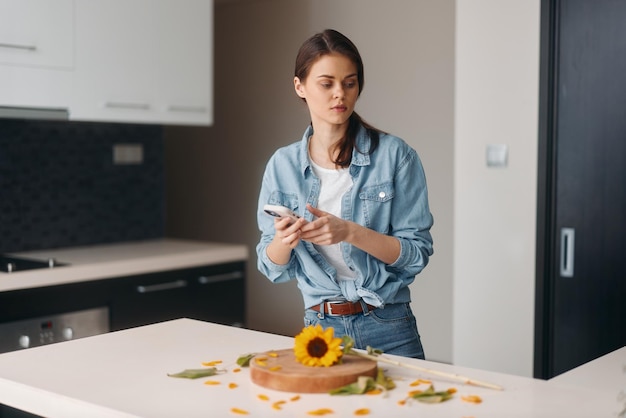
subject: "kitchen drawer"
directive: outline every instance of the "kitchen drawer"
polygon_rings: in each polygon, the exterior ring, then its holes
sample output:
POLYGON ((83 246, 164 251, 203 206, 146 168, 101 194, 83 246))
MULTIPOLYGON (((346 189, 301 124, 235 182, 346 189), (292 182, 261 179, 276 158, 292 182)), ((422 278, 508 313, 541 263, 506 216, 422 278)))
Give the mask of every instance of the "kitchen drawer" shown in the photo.
POLYGON ((225 264, 168 271, 128 277, 115 280, 111 305, 111 329, 117 330, 184 317, 230 325, 243 326, 245 318, 245 276, 244 263, 229 263, 225 264))

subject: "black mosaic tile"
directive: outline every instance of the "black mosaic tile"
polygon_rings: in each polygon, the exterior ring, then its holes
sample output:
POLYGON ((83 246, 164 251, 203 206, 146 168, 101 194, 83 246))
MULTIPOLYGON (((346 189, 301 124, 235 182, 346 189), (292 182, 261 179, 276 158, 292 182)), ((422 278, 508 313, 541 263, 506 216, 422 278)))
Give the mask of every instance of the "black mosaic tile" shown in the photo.
POLYGON ((155 125, 88 123, 2 119, 0 123, 0 253, 137 240, 163 237, 165 214, 163 144, 162 127, 155 125), (113 145, 117 143, 130 143, 143 145, 143 165, 113 165, 113 145))

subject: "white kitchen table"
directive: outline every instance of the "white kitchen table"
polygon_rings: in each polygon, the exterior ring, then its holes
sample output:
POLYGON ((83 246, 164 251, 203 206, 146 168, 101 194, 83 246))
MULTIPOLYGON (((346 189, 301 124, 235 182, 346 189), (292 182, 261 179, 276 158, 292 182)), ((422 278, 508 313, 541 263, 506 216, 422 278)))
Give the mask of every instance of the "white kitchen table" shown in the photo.
MULTIPOLYGON (((0 354, 0 403, 43 416, 56 417, 217 417, 240 416, 233 413, 232 407, 247 411, 253 417, 309 417, 308 412, 327 407, 335 412, 327 417, 351 417, 357 409, 368 408, 372 417, 499 417, 616 417, 625 404, 618 397, 626 385, 598 389, 478 370, 426 361, 390 357, 428 368, 458 374, 505 387, 502 391, 467 385, 407 369, 379 363, 398 386, 384 395, 331 396, 326 394, 297 394, 270 390, 252 383, 247 367, 236 373, 236 360, 241 354, 289 348, 293 346, 293 338, 187 319, 172 321, 14 352, 0 354), (401 405, 397 402, 406 398, 408 391, 426 386, 411 387, 410 383, 420 378, 432 380, 436 390, 445 390, 454 386, 458 391, 451 400, 438 404, 426 404, 414 401, 401 405), (222 375, 192 380, 168 377, 167 374, 190 368, 201 368, 203 362, 224 361, 216 367, 226 370, 222 375), (461 401, 461 395, 479 395, 484 402, 476 404, 461 401), (281 410, 272 409, 272 403, 285 400, 281 410), (219 385, 206 385, 207 380, 220 381, 219 385), (258 395, 266 395, 269 400, 261 400, 258 395), (237 387, 228 387, 233 382, 237 387)), ((618 357, 614 366, 622 370, 618 357)))

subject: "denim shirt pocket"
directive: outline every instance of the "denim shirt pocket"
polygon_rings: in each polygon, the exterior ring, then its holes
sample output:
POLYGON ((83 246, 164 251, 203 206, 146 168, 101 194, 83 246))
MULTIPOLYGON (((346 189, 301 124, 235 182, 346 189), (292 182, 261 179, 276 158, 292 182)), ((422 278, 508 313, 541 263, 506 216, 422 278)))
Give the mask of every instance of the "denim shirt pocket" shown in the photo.
POLYGON ((361 201, 363 214, 366 226, 379 232, 384 233, 388 232, 390 221, 392 204, 395 193, 393 182, 387 182, 376 185, 363 187, 358 194, 361 201))
POLYGON ((293 193, 287 193, 280 191, 273 191, 270 195, 267 203, 273 205, 277 205, 286 207, 299 214, 298 207, 299 207, 297 194, 293 193))

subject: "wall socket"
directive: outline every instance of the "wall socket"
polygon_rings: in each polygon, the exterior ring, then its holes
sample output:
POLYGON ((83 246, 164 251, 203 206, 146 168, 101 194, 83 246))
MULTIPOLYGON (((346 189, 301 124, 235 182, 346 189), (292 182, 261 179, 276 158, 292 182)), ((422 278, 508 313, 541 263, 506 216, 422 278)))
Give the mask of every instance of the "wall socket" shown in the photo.
POLYGON ((118 165, 138 165, 143 163, 143 144, 121 143, 119 144, 113 144, 113 164, 118 165))

